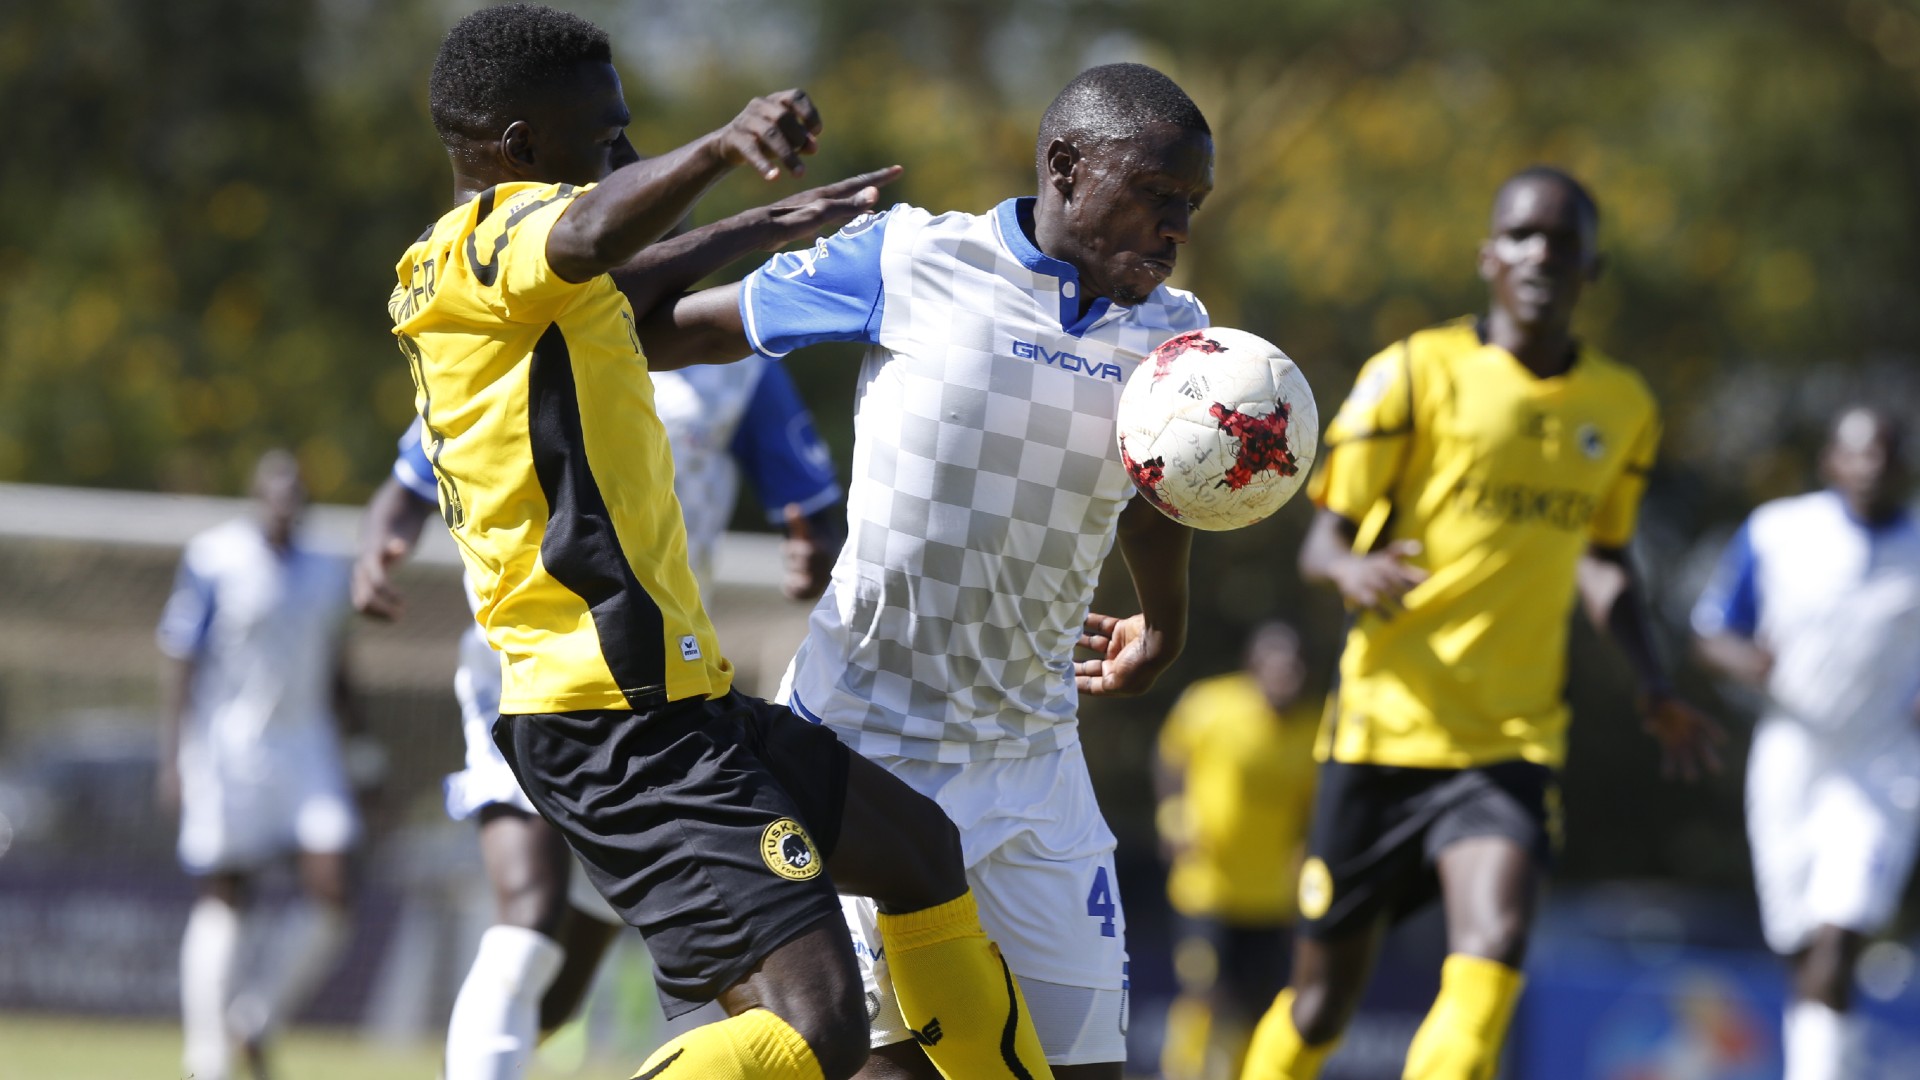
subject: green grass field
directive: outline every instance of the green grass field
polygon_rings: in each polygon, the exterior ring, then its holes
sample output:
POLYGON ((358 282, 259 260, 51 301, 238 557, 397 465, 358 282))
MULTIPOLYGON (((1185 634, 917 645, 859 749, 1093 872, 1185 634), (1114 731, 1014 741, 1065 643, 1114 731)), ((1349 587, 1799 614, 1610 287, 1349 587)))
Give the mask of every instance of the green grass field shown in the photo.
MULTIPOLYGON (((153 1021, 120 1021, 25 1013, 0 1013, 0 1080, 181 1080, 179 1025, 153 1021)), ((341 1029, 311 1028, 294 1030, 277 1044, 273 1063, 275 1080, 434 1080, 439 1071, 440 1047, 432 1044, 386 1045, 341 1029)), ((632 1071, 610 1062, 583 1069, 558 1069, 550 1060, 538 1063, 528 1080, 567 1080, 584 1076, 618 1078, 632 1071)), ((543 1052, 548 1057, 566 1057, 564 1044, 543 1052)))

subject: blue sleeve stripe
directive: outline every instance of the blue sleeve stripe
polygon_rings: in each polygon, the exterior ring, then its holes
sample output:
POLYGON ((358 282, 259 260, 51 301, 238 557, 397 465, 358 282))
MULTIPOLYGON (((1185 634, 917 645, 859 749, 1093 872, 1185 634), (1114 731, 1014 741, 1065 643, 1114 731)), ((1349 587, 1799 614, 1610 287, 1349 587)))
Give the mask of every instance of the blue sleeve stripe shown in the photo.
POLYGON ((1757 558, 1752 545, 1750 524, 1743 524, 1729 543, 1708 586, 1693 611, 1691 622, 1696 633, 1705 636, 1730 633, 1752 637, 1758 628, 1760 598, 1758 592, 1757 558))
POLYGON ((803 516, 810 515, 831 506, 842 499, 843 493, 839 485, 835 482, 829 484, 808 498, 791 500, 778 506, 769 506, 765 511, 767 521, 775 526, 785 524, 785 505, 794 505, 803 516))
POLYGON ((739 295, 739 306, 746 337, 752 349, 757 353, 767 358, 777 360, 786 356, 791 350, 780 352, 773 351, 765 344, 758 329, 752 295, 756 289, 758 274, 749 274, 743 282, 739 295))

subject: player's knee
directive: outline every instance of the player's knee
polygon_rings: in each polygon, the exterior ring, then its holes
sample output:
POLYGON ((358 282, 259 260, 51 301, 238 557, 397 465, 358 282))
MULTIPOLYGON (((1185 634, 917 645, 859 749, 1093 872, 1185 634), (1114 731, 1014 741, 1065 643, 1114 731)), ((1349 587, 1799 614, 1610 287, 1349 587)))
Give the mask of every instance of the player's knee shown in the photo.
POLYGON ((1330 987, 1323 985, 1295 985, 1291 1018, 1297 1032, 1307 1045, 1321 1045, 1339 1038, 1347 1024, 1349 1008, 1332 993, 1330 987))
POLYGON ((861 985, 856 977, 849 985, 833 979, 834 984, 806 1006, 795 1010, 788 1021, 805 1040, 813 1052, 826 1080, 844 1080, 853 1076, 866 1064, 870 1050, 869 1023, 861 985))
POLYGON ((899 848, 907 857, 900 861, 890 883, 889 895, 874 897, 883 911, 898 912, 919 910, 952 901, 968 890, 960 832, 936 802, 917 794, 900 809, 899 822, 904 836, 899 848))
POLYGON ((564 887, 556 887, 553 883, 532 878, 525 878, 509 883, 496 883, 496 923, 519 927, 554 936, 567 908, 564 887))
POLYGON ((1451 951, 1484 958, 1517 969, 1523 965, 1529 937, 1529 920, 1524 912, 1500 912, 1491 914, 1460 934, 1451 951))

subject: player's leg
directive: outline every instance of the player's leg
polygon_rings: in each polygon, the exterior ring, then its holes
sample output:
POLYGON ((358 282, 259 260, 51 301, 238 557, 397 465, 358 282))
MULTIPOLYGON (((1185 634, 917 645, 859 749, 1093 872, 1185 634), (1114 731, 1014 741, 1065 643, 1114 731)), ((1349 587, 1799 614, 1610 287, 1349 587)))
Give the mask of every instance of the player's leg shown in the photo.
POLYGON ((1483 836, 1458 841, 1441 852, 1438 862, 1447 922, 1449 953, 1443 965, 1440 991, 1409 1048, 1404 1076, 1421 1080, 1490 1080, 1496 1070, 1509 1021, 1523 985, 1521 970, 1541 875, 1533 851, 1506 837, 1483 836))
POLYGON ((1443 966, 1440 992, 1410 1046, 1404 1076, 1421 1080, 1480 1080, 1494 1076, 1510 1020, 1524 983, 1520 969, 1548 859, 1558 840, 1558 784, 1549 768, 1516 760, 1463 770, 1440 789, 1445 805, 1429 825, 1426 844, 1443 889, 1450 952, 1443 966))
POLYGON ((1295 938, 1290 985, 1276 997, 1257 1024, 1247 1050, 1242 1080, 1313 1080, 1334 1050, 1356 1010, 1371 975, 1387 923, 1384 914, 1375 913, 1343 923, 1333 935, 1322 938, 1305 931, 1295 938))
MULTIPOLYGON (((584 1002, 608 948, 625 925, 603 900, 590 911, 576 895, 570 895, 570 909, 560 925, 557 939, 565 956, 562 966, 539 1003, 540 1029, 543 1037, 555 1031, 575 1016, 584 1002)), ((577 879, 582 876, 576 870, 571 877, 577 879)), ((570 893, 577 893, 577 881, 570 893)))
POLYGON ((982 928, 978 906, 967 880, 957 830, 938 805, 874 763, 849 754, 840 840, 828 868, 838 888, 848 893, 873 897, 879 910, 876 919, 902 1015, 940 1071, 951 1080, 1050 1075, 1031 1017, 1012 972, 982 928))
POLYGON ((1283 925, 1226 925, 1219 974, 1209 994, 1208 1005, 1212 1019, 1207 1071, 1207 1079, 1238 1077, 1243 1069, 1253 1028, 1274 996, 1289 983, 1292 936, 1283 925))
POLYGON ((479 836, 483 863, 495 899, 495 923, 484 932, 473 962, 457 994, 449 1024, 445 1060, 445 1080, 518 1080, 526 1071, 540 1035, 541 1001, 563 966, 565 954, 557 936, 566 917, 566 889, 572 857, 561 835, 538 816, 504 803, 491 803, 479 809, 479 836))
POLYGON ((1920 739, 1915 740, 1912 754, 1883 753, 1872 762, 1832 762, 1816 772, 1805 828, 1811 855, 1800 909, 1811 929, 1793 959, 1793 1001, 1788 1005, 1784 1033, 1787 1080, 1824 1080, 1864 1073, 1865 1020, 1851 1012, 1851 988, 1857 960, 1869 936, 1887 926, 1897 910, 1920 838, 1920 815, 1907 792, 1920 781, 1920 739))
POLYGON ((199 881, 198 897, 188 919, 181 947, 182 1016, 185 1046, 183 1061, 185 1074, 208 1080, 226 1080, 230 1053, 227 1010, 232 998, 242 934, 246 879, 239 872, 223 871, 204 874, 199 881))
POLYGON ((301 895, 289 911, 255 977, 236 997, 229 1011, 229 1022, 244 1049, 256 1076, 265 1075, 265 1043, 317 990, 347 942, 350 931, 350 850, 359 835, 359 822, 330 738, 315 737, 307 752, 289 752, 277 772, 290 815, 285 843, 294 848, 301 895))
POLYGON ((848 750, 827 732, 814 729, 777 745, 805 780, 797 796, 775 777, 757 714, 732 700, 674 702, 651 709, 501 717, 493 731, 525 794, 568 839, 603 897, 646 937, 669 1020, 716 999, 734 1015, 679 1035, 648 1058, 636 1075, 654 1080, 847 1079, 866 1058, 865 1011, 851 945, 820 850, 831 850, 840 833, 838 793, 844 790, 848 750))
POLYGON ((1216 1040, 1215 1023, 1223 985, 1225 925, 1214 917, 1179 917, 1172 961, 1179 990, 1167 1013, 1160 1065, 1165 1080, 1208 1080, 1209 1063, 1216 1040))

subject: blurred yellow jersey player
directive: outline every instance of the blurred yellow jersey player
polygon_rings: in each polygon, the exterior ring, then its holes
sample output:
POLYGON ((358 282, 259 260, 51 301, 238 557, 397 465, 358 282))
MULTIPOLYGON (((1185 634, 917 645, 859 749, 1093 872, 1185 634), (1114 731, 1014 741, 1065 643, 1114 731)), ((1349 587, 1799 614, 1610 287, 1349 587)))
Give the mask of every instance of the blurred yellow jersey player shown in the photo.
POLYGON ((1313 744, 1322 702, 1302 696, 1305 669, 1296 632, 1283 622, 1268 622, 1250 636, 1244 670, 1197 681, 1178 700, 1161 728, 1155 778, 1160 800, 1157 821, 1170 866, 1168 897, 1180 921, 1173 962, 1182 992, 1169 1011, 1161 1068, 1167 1080, 1228 1080, 1237 1074, 1253 1022, 1285 981, 1289 928, 1295 916, 1296 878, 1304 850, 1314 782, 1313 744))
POLYGON ((1292 981, 1258 1025, 1243 1076, 1251 1080, 1316 1077, 1364 991, 1379 938, 1388 925, 1440 894, 1447 908, 1448 948, 1439 995, 1412 1042, 1402 1075, 1423 1080, 1491 1080, 1517 998, 1533 907, 1557 834, 1557 770, 1565 757, 1568 620, 1577 599, 1621 647, 1638 676, 1646 723, 1683 774, 1713 764, 1715 727, 1671 695, 1624 552, 1660 438, 1656 404, 1639 376, 1571 335, 1571 318, 1582 288, 1599 274, 1598 208, 1583 186, 1560 170, 1538 167, 1519 172, 1500 187, 1478 265, 1490 296, 1487 314, 1416 333, 1369 360, 1330 427, 1311 493, 1320 509, 1299 557, 1304 577, 1336 586, 1354 613, 1318 752, 1322 762, 1304 866, 1292 981))
POLYGON ((1406 595, 1404 609, 1360 611, 1341 659, 1339 685, 1321 753, 1336 762, 1453 769, 1517 758, 1557 768, 1564 760, 1566 650, 1578 562, 1591 545, 1617 550, 1629 542, 1660 435, 1656 405, 1639 375, 1585 345, 1565 374, 1541 379, 1506 350, 1483 340, 1477 319, 1465 319, 1414 334, 1370 360, 1328 430, 1322 465, 1308 491, 1320 507, 1362 526, 1358 546, 1419 545, 1407 561, 1430 575, 1406 595))

